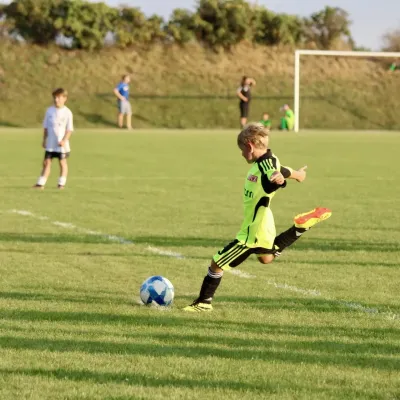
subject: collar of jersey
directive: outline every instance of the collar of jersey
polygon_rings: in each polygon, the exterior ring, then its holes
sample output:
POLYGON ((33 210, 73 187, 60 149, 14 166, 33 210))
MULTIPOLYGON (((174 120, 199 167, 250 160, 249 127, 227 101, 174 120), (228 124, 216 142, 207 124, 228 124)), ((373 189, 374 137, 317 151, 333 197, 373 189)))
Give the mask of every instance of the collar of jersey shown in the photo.
POLYGON ((272 156, 272 152, 271 149, 268 149, 267 152, 257 159, 256 162, 258 163, 266 159, 271 157, 272 156))

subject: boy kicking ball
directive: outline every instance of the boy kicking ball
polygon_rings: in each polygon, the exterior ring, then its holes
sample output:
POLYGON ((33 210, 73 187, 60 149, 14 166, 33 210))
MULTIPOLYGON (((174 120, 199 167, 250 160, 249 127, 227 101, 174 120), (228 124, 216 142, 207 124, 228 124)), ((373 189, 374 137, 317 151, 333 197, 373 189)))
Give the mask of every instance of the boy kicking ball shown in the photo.
POLYGON ((58 182, 58 189, 64 189, 66 183, 68 172, 67 158, 69 157, 70 151, 69 139, 73 131, 73 115, 70 109, 65 106, 68 94, 66 90, 59 88, 52 93, 54 101, 54 106, 49 107, 46 112, 43 124, 44 131, 43 142, 43 148, 45 148, 45 153, 42 172, 34 188, 37 189, 44 189, 45 185, 50 174, 52 159, 57 157, 60 167, 60 176, 58 182))
POLYGON ((244 189, 244 220, 235 240, 217 253, 213 258, 207 274, 202 284, 199 296, 192 304, 184 308, 185 311, 194 312, 211 311, 213 297, 221 281, 224 271, 236 267, 245 261, 251 254, 255 254, 262 264, 268 264, 281 254, 283 250, 291 245, 313 226, 331 216, 331 210, 324 208, 317 208, 309 212, 297 215, 294 219, 294 225, 284 232, 277 236, 271 207, 271 201, 277 190, 286 186, 286 179, 293 179, 303 183, 306 177, 306 167, 295 170, 289 167, 281 166, 279 159, 274 155, 269 147, 269 129, 259 123, 249 125, 242 130, 238 137, 238 145, 244 158, 251 166, 246 178, 244 189))

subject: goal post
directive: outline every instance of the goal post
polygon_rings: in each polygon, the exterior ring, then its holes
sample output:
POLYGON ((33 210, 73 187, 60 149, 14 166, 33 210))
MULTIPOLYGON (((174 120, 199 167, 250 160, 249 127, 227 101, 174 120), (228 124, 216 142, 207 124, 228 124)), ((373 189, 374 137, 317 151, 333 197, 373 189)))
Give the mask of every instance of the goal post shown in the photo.
POLYGON ((350 51, 319 50, 295 50, 295 60, 294 83, 294 108, 295 118, 294 131, 298 132, 300 128, 300 114, 301 110, 300 105, 300 66, 301 56, 324 56, 347 57, 362 57, 395 58, 400 58, 400 52, 382 52, 350 51))

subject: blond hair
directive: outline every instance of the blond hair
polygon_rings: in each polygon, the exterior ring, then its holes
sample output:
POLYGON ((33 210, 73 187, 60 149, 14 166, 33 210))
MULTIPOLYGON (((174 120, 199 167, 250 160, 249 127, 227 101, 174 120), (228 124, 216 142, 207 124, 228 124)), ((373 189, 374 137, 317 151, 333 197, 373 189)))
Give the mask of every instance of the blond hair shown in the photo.
POLYGON ((269 135, 269 129, 260 123, 251 123, 244 128, 238 135, 237 142, 239 146, 243 145, 247 145, 249 143, 253 143, 254 147, 262 149, 268 147, 269 135))

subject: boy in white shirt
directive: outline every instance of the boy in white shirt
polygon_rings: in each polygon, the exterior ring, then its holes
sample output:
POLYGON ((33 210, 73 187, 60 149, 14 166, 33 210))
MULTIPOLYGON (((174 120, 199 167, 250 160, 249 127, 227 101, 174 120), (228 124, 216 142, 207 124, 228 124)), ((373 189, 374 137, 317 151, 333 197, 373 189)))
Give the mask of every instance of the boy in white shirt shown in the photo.
POLYGON ((52 93, 54 101, 54 106, 49 107, 46 112, 43 124, 44 132, 42 147, 45 148, 45 155, 43 165, 43 169, 37 183, 34 188, 39 189, 43 189, 50 174, 52 159, 58 157, 60 168, 60 176, 58 182, 58 189, 64 189, 66 183, 68 172, 67 158, 70 156, 70 149, 69 140, 73 130, 73 115, 71 111, 65 104, 67 100, 68 94, 66 90, 59 88, 52 93))

